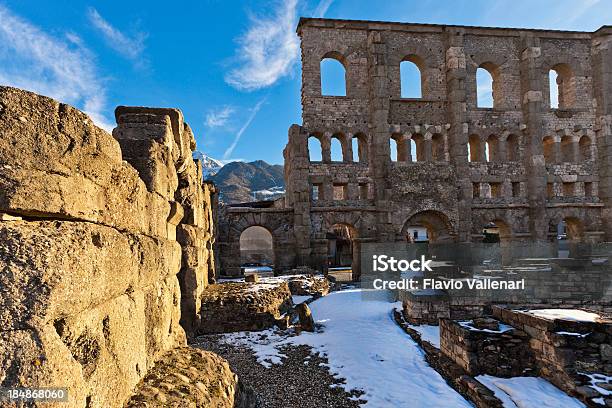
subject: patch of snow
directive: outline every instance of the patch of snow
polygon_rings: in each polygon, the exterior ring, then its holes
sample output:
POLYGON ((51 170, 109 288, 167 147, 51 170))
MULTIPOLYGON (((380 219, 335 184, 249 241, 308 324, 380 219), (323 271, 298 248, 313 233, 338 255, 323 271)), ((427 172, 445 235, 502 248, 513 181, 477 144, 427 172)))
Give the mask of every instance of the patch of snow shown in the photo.
POLYGON ((304 302, 310 299, 313 296, 305 295, 292 295, 292 299, 294 304, 296 304, 296 305, 304 302))
POLYGON ((254 273, 269 272, 273 272, 273 268, 266 266, 249 266, 243 268, 245 273, 254 273))
POLYGON ((392 315, 393 308, 401 306, 398 302, 392 303, 387 300, 387 294, 382 291, 372 291, 365 297, 362 288, 331 293, 311 303, 310 307, 316 322, 323 328, 315 333, 302 332, 299 336, 289 337, 270 330, 257 333, 242 332, 225 335, 226 342, 250 347, 264 366, 280 363, 282 356, 278 348, 284 345, 307 345, 328 358, 330 372, 346 380, 345 389, 361 389, 366 393, 358 398, 367 400, 367 406, 374 407, 412 406, 451 407, 471 407, 470 403, 448 385, 445 381, 425 360, 423 352, 418 346, 394 321, 392 315))
POLYGON ((582 373, 578 373, 589 377, 591 380, 591 384, 590 386, 601 394, 605 396, 612 395, 612 391, 607 390, 597 385, 597 384, 602 383, 612 383, 612 376, 607 376, 603 374, 593 373, 594 374, 582 373))
POLYGON ((544 379, 537 377, 524 377, 500 378, 488 375, 482 375, 475 378, 494 392, 495 396, 501 400, 505 408, 585 408, 584 404, 576 399, 569 396, 544 379))
POLYGON ((240 277, 238 278, 220 278, 216 281, 219 283, 230 282, 244 282, 244 278, 240 277))
POLYGON ((267 290, 274 289, 278 287, 278 284, 270 283, 254 283, 245 288, 243 292, 248 293, 258 292, 263 290, 267 290))
POLYGON ((407 326, 416 331, 421 335, 421 339, 430 343, 436 348, 440 349, 440 330, 439 326, 429 325, 409 325, 407 326))
POLYGON ((563 335, 573 336, 580 337, 585 337, 591 333, 578 333, 574 332, 558 331, 560 332, 556 332, 556 334, 563 335))
POLYGON ((576 321, 593 322, 597 321, 600 316, 598 314, 584 311, 579 309, 537 309, 533 310, 524 311, 524 312, 535 316, 540 317, 551 320, 558 319, 576 321))
POLYGON ((457 323, 463 327, 468 329, 471 331, 485 332, 492 333, 503 333, 510 330, 515 329, 511 326, 500 323, 499 326, 499 330, 483 329, 477 328, 473 326, 473 322, 474 321, 471 320, 467 321, 457 321, 457 323))

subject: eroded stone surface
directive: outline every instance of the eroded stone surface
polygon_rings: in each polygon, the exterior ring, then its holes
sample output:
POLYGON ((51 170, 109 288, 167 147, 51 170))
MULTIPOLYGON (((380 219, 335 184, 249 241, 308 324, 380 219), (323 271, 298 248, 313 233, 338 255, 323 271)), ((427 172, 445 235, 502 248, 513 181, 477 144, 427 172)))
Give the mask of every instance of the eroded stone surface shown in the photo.
MULTIPOLYGON (((6 387, 68 387, 68 402, 61 407, 121 407, 133 389, 162 354, 187 342, 181 320, 190 331, 197 315, 195 300, 205 288, 210 271, 214 271, 214 259, 212 255, 214 187, 201 184, 201 167, 190 157, 194 147, 193 136, 177 110, 143 108, 119 109, 120 125, 115 135, 120 141, 95 126, 85 114, 49 98, 13 88, 0 87, 0 383, 6 387), (146 126, 130 126, 135 122, 154 124, 155 132, 146 126), (132 132, 122 132, 127 125, 132 132)), ((19 402, 16 406, 50 406, 46 404, 19 402)))
POLYGON ((291 293, 286 282, 266 283, 229 282, 210 285, 203 294, 201 306, 201 323, 197 334, 218 333, 240 331, 262 330, 280 324, 281 317, 287 313, 292 307, 291 293))
POLYGON ((167 406, 180 407, 207 408, 211 407, 226 408, 252 408, 256 406, 256 399, 252 390, 239 380, 237 375, 233 373, 227 361, 213 353, 189 347, 175 349, 163 355, 137 386, 132 396, 125 406, 126 408, 167 406))

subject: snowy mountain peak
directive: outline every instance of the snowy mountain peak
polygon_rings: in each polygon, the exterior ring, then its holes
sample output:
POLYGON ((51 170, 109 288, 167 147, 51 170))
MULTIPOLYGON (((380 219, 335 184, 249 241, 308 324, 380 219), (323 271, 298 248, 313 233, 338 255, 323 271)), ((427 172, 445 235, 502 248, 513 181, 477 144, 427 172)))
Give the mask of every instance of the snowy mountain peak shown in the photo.
POLYGON ((214 175, 223 167, 223 163, 219 160, 215 159, 200 151, 194 151, 193 156, 194 160, 199 160, 202 164, 203 174, 203 178, 207 179, 214 175))

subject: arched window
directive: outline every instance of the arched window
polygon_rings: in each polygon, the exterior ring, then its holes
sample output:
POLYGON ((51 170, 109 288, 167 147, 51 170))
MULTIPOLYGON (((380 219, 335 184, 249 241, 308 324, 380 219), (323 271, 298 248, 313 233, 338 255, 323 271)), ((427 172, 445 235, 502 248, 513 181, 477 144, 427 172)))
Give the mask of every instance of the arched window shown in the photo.
POLYGON ((476 75, 477 101, 477 107, 482 108, 493 108, 496 104, 495 79, 496 69, 491 63, 486 63, 477 68, 476 75))
POLYGON ((480 139, 478 135, 470 135, 469 137, 468 144, 467 149, 468 147, 468 161, 471 162, 476 162, 480 161, 480 139))
POLYGON ((579 148, 580 158, 579 156, 580 161, 587 161, 592 160, 592 147, 590 138, 588 136, 584 135, 579 140, 579 148))
POLYGON ((561 139, 561 161, 564 162, 573 162, 574 160, 573 149, 573 145, 572 138, 569 136, 563 136, 561 139))
POLYGON ((499 161, 499 145, 497 136, 493 135, 490 135, 487 140, 485 150, 485 157, 487 162, 494 162, 499 161))
POLYGON ((308 139, 308 145, 309 161, 322 161, 322 146, 319 138, 315 135, 311 135, 308 139))
POLYGON ((432 161, 445 161, 445 150, 444 137, 440 134, 434 134, 432 137, 432 161))
POLYGON ((342 162, 344 157, 343 155, 342 140, 342 135, 336 134, 332 136, 331 141, 331 161, 340 162, 342 162))
POLYGON ((338 57, 331 55, 322 59, 320 64, 321 86, 321 94, 324 96, 346 96, 346 71, 344 66, 338 57))
POLYGON ((421 68, 423 66, 422 61, 419 57, 412 55, 406 57, 400 64, 400 74, 401 96, 403 98, 421 98, 423 93, 423 78, 421 68))
POLYGON ((416 162, 417 160, 417 146, 415 140, 411 138, 409 141, 410 151, 410 157, 412 162, 416 162))
POLYGON ((506 151, 507 161, 515 162, 520 160, 520 147, 519 138, 516 134, 512 134, 507 137, 506 142, 506 151))
POLYGON ((390 157, 392 162, 397 162, 398 160, 398 145, 397 138, 393 136, 392 136, 389 141, 390 145, 390 157))
POLYGON ((551 108, 567 109, 573 106, 575 102, 575 77, 570 67, 566 64, 558 64, 553 66, 549 72, 550 102, 551 108))
POLYGON ((352 142, 353 162, 359 162, 366 163, 368 159, 367 154, 368 147, 367 142, 367 138, 363 133, 358 133, 352 137, 352 142))
POLYGON ((390 139, 391 161, 404 162, 408 161, 408 152, 407 141, 405 136, 400 134, 393 134, 390 139))
POLYGON ((553 137, 551 136, 546 136, 543 140, 543 152, 546 165, 547 164, 552 164, 556 163, 555 152, 555 142, 553 137))
POLYGON ((551 69, 549 72, 549 93, 550 107, 556 110, 559 106, 559 90, 557 81, 558 75, 556 71, 551 69))

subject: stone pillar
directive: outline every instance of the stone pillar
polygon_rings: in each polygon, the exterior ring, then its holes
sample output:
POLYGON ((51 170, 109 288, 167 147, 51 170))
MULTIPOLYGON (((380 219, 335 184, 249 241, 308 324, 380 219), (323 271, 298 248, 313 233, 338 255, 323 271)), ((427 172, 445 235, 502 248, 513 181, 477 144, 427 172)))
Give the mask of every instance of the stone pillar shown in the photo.
POLYGON ((460 242, 469 242, 471 238, 471 211, 473 188, 470 176, 469 164, 467 155, 468 133, 466 110, 466 88, 465 84, 466 72, 466 59, 463 46, 464 38, 464 30, 460 28, 452 28, 448 27, 445 40, 446 44, 446 69, 449 127, 447 136, 450 162, 457 170, 458 197, 457 206, 458 213, 457 226, 458 238, 460 242))
POLYGON ((349 162, 349 163, 354 161, 353 158, 352 138, 352 134, 347 134, 344 139, 343 148, 343 161, 345 162, 349 162))
POLYGON ((571 147, 571 156, 572 154, 571 161, 573 163, 578 163, 579 161, 580 154, 579 139, 577 136, 572 136, 571 147))
POLYGON ((530 231, 533 239, 540 240, 546 240, 548 227, 546 217, 546 192, 547 174, 542 146, 543 130, 542 112, 544 108, 543 103, 543 77, 541 65, 541 51, 539 39, 530 33, 522 36, 522 49, 520 66, 521 72, 521 87, 523 116, 526 126, 523 137, 526 137, 524 162, 527 175, 527 193, 530 217, 529 221, 530 231))
POLYGON ((412 144, 410 135, 406 134, 404 134, 403 137, 405 138, 406 148, 407 162, 412 162, 412 144))
POLYGON ((602 216, 603 227, 606 241, 612 241, 612 63, 612 26, 604 26, 593 35, 592 46, 593 82, 593 90, 597 103, 597 121, 596 125, 597 151, 597 159, 599 175, 598 194, 604 205, 602 216))
MULTIPOLYGON (((289 128, 288 137, 288 144, 284 151, 286 190, 287 204, 293 207, 294 213, 294 221, 293 230, 296 248, 296 257, 295 262, 299 265, 309 265, 311 249, 310 241, 311 229, 310 211, 311 205, 311 193, 309 179, 309 170, 310 162, 308 156, 307 142, 308 138, 308 132, 300 126, 294 124, 289 128)), ((327 156, 328 162, 330 157, 329 152, 329 138, 326 137, 327 145, 327 156)))
POLYGON ((556 136, 553 136, 554 141, 553 148, 553 164, 557 164, 561 162, 561 147, 560 138, 558 135, 554 135, 556 136))
POLYGON ((431 134, 427 134, 423 140, 424 146, 423 145, 424 151, 424 161, 427 162, 431 162, 432 160, 432 138, 431 134))
POLYGON ((331 135, 326 133, 322 139, 321 138, 322 157, 322 161, 326 163, 330 163, 332 159, 331 158, 331 135))
POLYGON ((390 161, 389 139, 390 135, 389 122, 390 96, 387 61, 387 47, 384 37, 384 32, 378 31, 369 31, 367 42, 367 52, 369 87, 368 91, 369 107, 369 125, 372 138, 371 147, 372 156, 370 162, 370 169, 374 185, 373 187, 375 204, 378 210, 377 217, 378 239, 383 242, 394 240, 393 228, 389 216, 390 207, 389 196, 390 192, 387 185, 387 177, 390 161))

